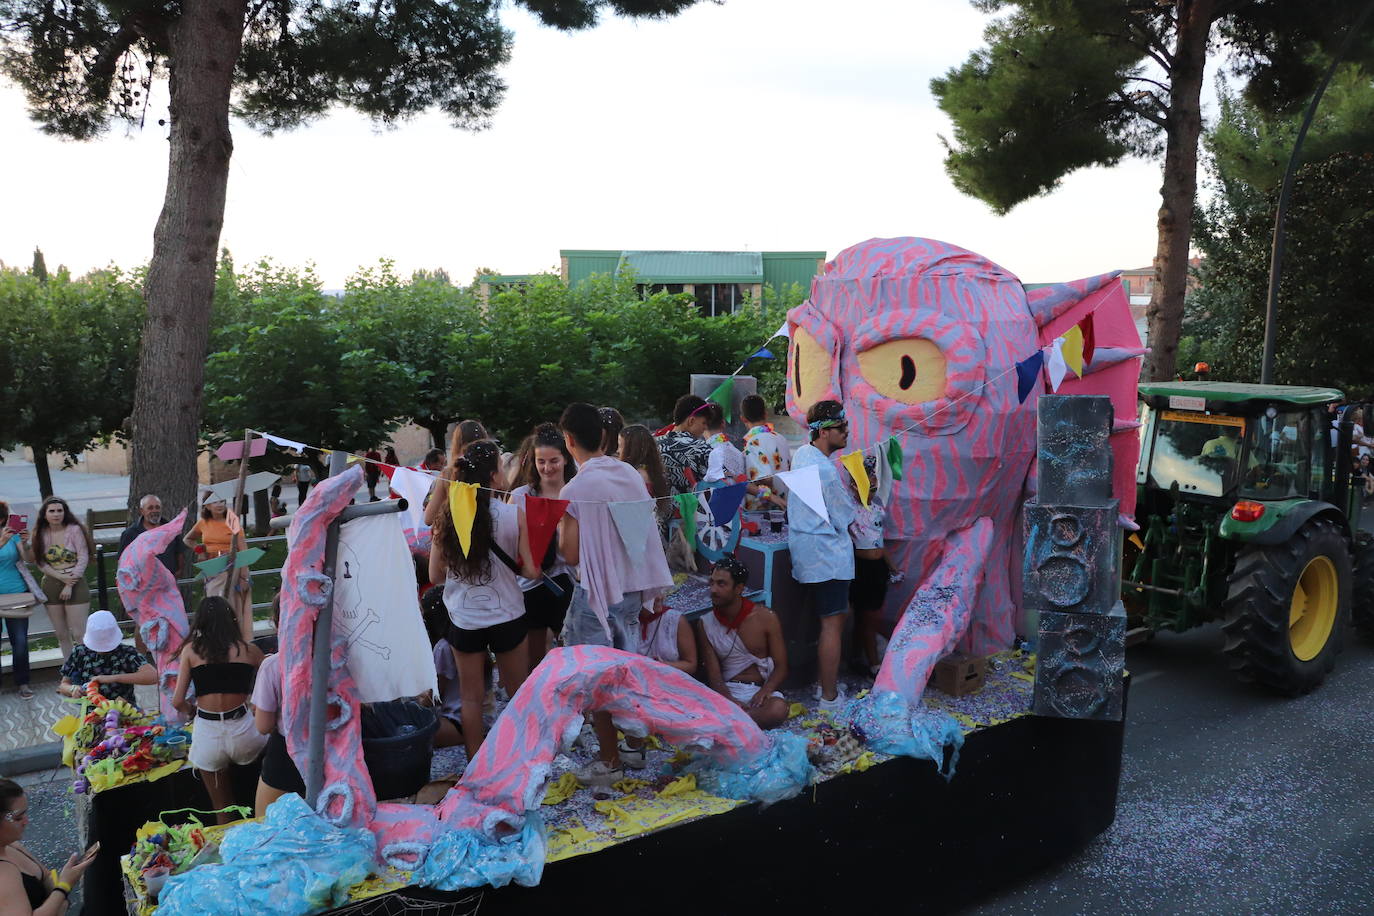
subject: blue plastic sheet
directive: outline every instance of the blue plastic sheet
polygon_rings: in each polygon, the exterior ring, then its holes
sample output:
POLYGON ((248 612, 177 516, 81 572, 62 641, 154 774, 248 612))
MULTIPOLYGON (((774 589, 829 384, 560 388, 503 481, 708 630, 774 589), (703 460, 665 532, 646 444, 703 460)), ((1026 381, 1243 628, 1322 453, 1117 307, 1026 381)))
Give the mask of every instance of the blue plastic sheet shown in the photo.
POLYGON ((696 772, 698 786, 703 790, 718 797, 772 803, 796 796, 814 778, 814 769, 807 757, 807 740, 801 736, 790 732, 776 731, 767 734, 772 743, 769 752, 742 765, 728 766, 703 760, 693 764, 688 770, 696 772))
POLYGON ((159 897, 158 916, 305 916, 346 902, 349 889, 374 871, 375 837, 367 830, 334 827, 315 814, 298 795, 286 795, 270 806, 263 822, 240 825, 227 833, 220 849, 222 864, 207 864, 168 879, 159 897))
POLYGON ((546 837, 544 823, 538 812, 527 812, 520 831, 498 839, 491 839, 480 831, 462 828, 450 830, 441 834, 430 849, 424 864, 414 875, 415 883, 443 890, 453 890, 484 886, 501 887, 513 882, 527 887, 539 884, 546 857, 546 837))
POLYGON ((910 705, 904 697, 894 691, 876 691, 850 704, 846 712, 848 720, 862 734, 865 744, 873 750, 888 754, 930 759, 941 769, 944 765, 945 747, 953 748, 947 771, 942 771, 947 780, 953 777, 960 749, 964 742, 964 735, 957 721, 947 713, 929 708, 918 702, 910 705))

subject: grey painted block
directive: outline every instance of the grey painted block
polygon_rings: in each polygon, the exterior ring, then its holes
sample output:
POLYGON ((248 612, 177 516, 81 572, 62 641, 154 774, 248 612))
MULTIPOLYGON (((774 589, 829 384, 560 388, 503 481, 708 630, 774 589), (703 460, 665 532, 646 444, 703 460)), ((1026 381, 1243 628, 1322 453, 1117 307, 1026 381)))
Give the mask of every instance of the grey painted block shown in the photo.
POLYGON ((1122 718, 1126 620, 1124 609, 1119 603, 1108 615, 1045 611, 1040 614, 1039 645, 1032 711, 1038 715, 1065 718, 1116 721, 1122 718))
POLYGON ((1115 572, 1118 560, 1116 543, 1117 501, 1111 498, 1104 507, 1091 507, 1059 505, 1049 506, 1033 501, 1024 506, 1023 607, 1030 610, 1106 614, 1118 603, 1119 593, 1115 572))
POLYGON ((1111 497, 1112 453, 1109 444, 1114 414, 1110 398, 1096 395, 1044 395, 1039 399, 1037 435, 1038 473, 1038 494, 1042 503, 1087 506, 1104 506, 1111 497))

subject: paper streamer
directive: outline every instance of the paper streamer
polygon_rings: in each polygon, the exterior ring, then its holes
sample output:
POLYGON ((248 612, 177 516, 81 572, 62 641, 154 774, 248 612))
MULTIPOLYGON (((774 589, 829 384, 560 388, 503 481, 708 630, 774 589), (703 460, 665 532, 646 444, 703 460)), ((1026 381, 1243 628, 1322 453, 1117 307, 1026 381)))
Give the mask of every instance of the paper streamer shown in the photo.
POLYGON ((457 534, 462 552, 466 556, 470 548, 472 526, 475 519, 478 485, 474 483, 452 482, 448 486, 449 506, 453 524, 457 534))
POLYGON ((608 508, 632 566, 640 566, 645 556, 648 539, 655 524, 653 499, 609 503, 608 508))
POLYGON ((265 433, 258 433, 265 439, 281 447, 294 450, 298 452, 304 452, 308 447, 306 444, 265 433))
POLYGON ((855 484, 860 501, 864 507, 868 507, 870 495, 870 485, 867 472, 864 466, 864 451, 855 451, 841 457, 841 464, 845 467, 855 484))
POLYGON ((1065 341, 1063 337, 1058 337, 1051 343, 1046 361, 1046 366, 1048 373, 1052 392, 1057 392, 1067 373, 1068 368, 1063 351, 1065 341))
POLYGON ((537 566, 542 562, 557 525, 567 510, 570 501, 538 497, 528 494, 525 498, 525 510, 528 539, 533 561, 537 566))
POLYGON ((780 473, 775 476, 786 484, 792 496, 796 496, 827 523, 831 521, 825 502, 821 486, 819 465, 809 465, 802 468, 780 473))
POLYGON ((714 524, 718 526, 728 525, 735 517, 743 500, 747 487, 743 482, 731 485, 713 488, 705 492, 707 502, 714 524))
POLYGON ((695 516, 698 503, 698 494, 694 491, 682 494, 678 494, 673 497, 679 508, 682 517, 683 529, 689 544, 695 549, 696 539, 696 520, 695 516))

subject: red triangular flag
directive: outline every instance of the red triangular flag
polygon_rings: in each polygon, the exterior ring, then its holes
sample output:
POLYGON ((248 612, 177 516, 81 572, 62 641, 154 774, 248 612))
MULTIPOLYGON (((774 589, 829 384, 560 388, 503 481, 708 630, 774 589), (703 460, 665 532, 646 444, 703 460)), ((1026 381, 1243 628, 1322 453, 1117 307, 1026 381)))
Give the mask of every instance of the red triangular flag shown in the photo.
POLYGON ((558 523, 568 508, 569 501, 565 500, 545 498, 527 495, 525 499, 525 511, 529 544, 533 560, 537 565, 545 555, 558 523))
POLYGON ((1094 312, 1089 312, 1078 324, 1083 336, 1083 360, 1084 366, 1090 366, 1095 349, 1094 312))
POLYGON ((382 474, 386 476, 389 482, 392 478, 397 468, 396 466, 380 462, 376 462, 377 466, 382 474))

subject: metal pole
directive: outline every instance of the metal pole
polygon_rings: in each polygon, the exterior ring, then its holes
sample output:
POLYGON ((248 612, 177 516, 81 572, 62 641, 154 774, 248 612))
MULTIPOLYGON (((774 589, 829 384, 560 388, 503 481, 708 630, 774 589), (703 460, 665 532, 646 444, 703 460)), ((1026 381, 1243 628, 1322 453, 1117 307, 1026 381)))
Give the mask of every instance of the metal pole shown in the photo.
POLYGON ((1351 25, 1307 108, 1286 167, 1277 206, 1271 251, 1271 260, 1266 303, 1264 345, 1260 380, 1261 384, 1272 384, 1277 330, 1277 302, 1285 245, 1285 219, 1300 152, 1319 103, 1337 67, 1344 57, 1354 37, 1374 10, 1374 0, 1371 0, 1351 25))
POLYGON ((105 566, 105 545, 99 543, 96 548, 96 565, 98 600, 98 609, 104 611, 108 611, 107 580, 105 566))

